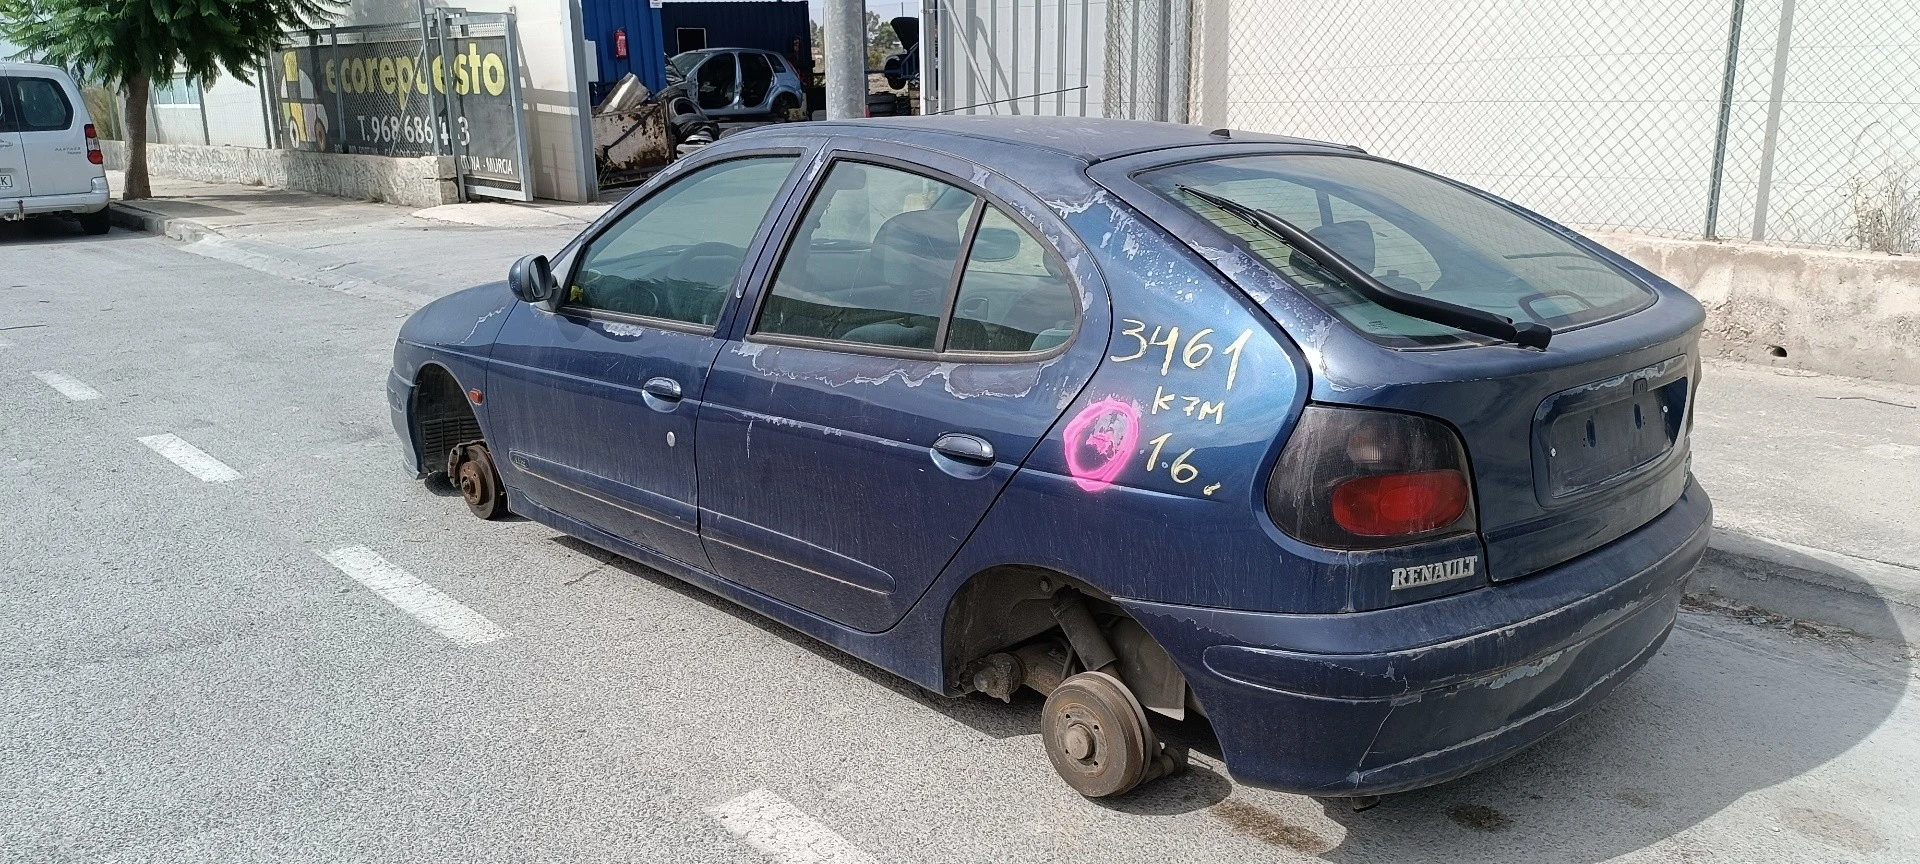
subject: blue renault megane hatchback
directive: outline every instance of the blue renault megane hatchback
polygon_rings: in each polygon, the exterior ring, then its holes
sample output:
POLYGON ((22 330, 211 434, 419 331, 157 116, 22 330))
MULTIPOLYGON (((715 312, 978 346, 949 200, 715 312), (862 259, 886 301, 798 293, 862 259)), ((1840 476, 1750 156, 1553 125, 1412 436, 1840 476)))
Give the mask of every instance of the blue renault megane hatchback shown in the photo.
POLYGON ((1235 777, 1271 789, 1355 799, 1443 782, 1512 756, 1594 705, 1655 654, 1673 625, 1684 580, 1708 543, 1711 504, 1688 470, 1702 308, 1683 291, 1573 232, 1485 192, 1345 146, 1189 126, 1060 118, 970 117, 776 126, 732 136, 653 178, 553 257, 522 259, 504 283, 468 289, 428 305, 402 327, 388 390, 394 423, 416 476, 445 472, 483 518, 512 512, 692 582, 945 695, 1044 693, 1041 732, 1052 765, 1081 794, 1107 797, 1182 767, 1184 754, 1157 741, 1148 715, 1206 718, 1235 777))

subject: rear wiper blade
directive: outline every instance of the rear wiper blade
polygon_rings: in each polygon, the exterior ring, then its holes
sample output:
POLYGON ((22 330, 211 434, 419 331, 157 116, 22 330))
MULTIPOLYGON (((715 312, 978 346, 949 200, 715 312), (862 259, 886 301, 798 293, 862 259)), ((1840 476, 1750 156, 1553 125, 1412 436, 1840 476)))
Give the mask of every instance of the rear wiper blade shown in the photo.
POLYGON ((1504 316, 1482 310, 1405 292, 1387 285, 1353 263, 1304 230, 1268 212, 1185 185, 1178 185, 1178 190, 1204 201, 1274 235, 1310 259, 1321 269, 1347 283, 1369 300, 1392 311, 1485 336, 1543 350, 1548 346, 1553 330, 1537 322, 1516 322, 1504 316))

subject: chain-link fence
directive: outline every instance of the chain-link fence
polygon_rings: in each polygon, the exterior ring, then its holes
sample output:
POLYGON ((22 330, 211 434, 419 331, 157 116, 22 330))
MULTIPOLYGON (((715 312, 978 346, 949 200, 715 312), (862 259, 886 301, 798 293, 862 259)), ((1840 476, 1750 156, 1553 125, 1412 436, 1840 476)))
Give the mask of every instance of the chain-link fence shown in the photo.
POLYGON ((1351 143, 1488 189, 1574 225, 1694 238, 1707 236, 1899 252, 1920 250, 1920 4, 1845 0, 1454 0, 1423 4, 1370 0, 1303 3, 1272 0, 1194 0, 1192 118, 1197 122, 1351 143))

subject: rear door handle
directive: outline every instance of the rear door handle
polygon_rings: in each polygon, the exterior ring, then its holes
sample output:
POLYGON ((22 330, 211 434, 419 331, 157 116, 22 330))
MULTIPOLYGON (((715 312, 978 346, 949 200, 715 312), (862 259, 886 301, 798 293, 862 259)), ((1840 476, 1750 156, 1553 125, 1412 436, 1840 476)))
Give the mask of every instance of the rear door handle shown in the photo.
POLYGON ((949 433, 940 437, 932 447, 935 451, 950 458, 969 463, 991 465, 995 460, 995 452, 991 443, 979 437, 967 434, 949 433))
POLYGON ((643 385, 643 391, 656 397, 669 400, 678 400, 682 398, 682 387, 676 380, 664 377, 656 377, 646 381, 643 385))

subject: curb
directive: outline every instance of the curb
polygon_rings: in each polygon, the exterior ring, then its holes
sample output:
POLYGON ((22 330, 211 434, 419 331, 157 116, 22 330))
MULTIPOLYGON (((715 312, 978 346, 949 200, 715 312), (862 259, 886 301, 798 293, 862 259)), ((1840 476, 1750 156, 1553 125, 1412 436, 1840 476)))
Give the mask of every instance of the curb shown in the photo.
POLYGON ((126 229, 158 234, 184 242, 194 242, 209 236, 218 236, 219 232, 199 222, 186 218, 172 216, 120 201, 112 201, 109 205, 112 224, 126 229))
POLYGON ((1687 593, 1750 606, 1789 618, 1842 627, 1857 634, 1896 643, 1920 645, 1920 568, 1845 555, 1716 528, 1705 556, 1688 580, 1687 593))

